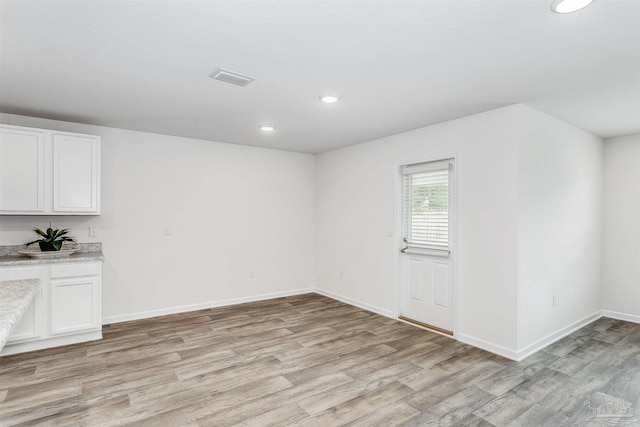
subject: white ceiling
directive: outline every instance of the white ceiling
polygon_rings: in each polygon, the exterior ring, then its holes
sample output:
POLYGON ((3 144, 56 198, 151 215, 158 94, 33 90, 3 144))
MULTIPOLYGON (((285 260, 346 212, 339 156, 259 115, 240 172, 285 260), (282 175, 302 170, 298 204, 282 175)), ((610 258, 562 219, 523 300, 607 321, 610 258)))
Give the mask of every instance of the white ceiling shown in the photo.
POLYGON ((584 10, 566 16, 549 12, 550 0, 334 1, 254 1, 72 0, 46 1, 0 0, 0 108, 2 112, 311 153, 329 150, 512 104, 523 103, 603 137, 640 133, 640 0, 597 0, 584 10), (257 77, 254 83, 242 88, 208 78, 219 66, 257 77), (317 99, 324 93, 339 93, 341 101, 330 106, 317 99), (277 129, 268 135, 257 128, 268 123, 277 129))

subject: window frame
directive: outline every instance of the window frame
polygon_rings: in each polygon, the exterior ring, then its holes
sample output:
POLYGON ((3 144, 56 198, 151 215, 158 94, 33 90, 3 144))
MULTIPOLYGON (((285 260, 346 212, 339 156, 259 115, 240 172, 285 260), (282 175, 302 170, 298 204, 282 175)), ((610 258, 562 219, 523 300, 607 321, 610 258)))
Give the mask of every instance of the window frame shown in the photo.
POLYGON ((448 256, 451 252, 452 233, 451 226, 453 184, 452 177, 454 158, 418 163, 401 166, 402 184, 402 233, 405 246, 401 251, 405 253, 412 253, 425 255, 448 256), (411 200, 409 196, 412 175, 421 174, 432 172, 441 172, 447 170, 447 242, 443 244, 435 242, 417 242, 409 240, 411 221, 411 200))

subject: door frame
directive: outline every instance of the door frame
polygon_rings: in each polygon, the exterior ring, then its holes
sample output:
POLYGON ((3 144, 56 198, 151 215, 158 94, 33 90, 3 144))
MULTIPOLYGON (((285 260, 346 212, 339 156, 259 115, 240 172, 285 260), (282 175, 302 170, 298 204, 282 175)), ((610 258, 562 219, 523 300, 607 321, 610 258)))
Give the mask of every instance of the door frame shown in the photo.
MULTIPOLYGON (((400 278, 400 265, 401 247, 405 244, 402 240, 403 232, 403 177, 401 173, 401 167, 405 165, 440 161, 448 159, 452 159, 454 163, 454 181, 451 187, 453 194, 449 201, 453 204, 453 221, 450 221, 450 257, 453 263, 453 268, 451 272, 451 282, 453 297, 453 325, 452 336, 456 339, 460 309, 459 289, 461 257, 461 246, 459 230, 461 205, 460 198, 460 156, 454 152, 442 155, 416 158, 394 163, 394 186, 395 196, 394 219, 395 223, 393 240, 394 248, 394 289, 393 296, 394 302, 393 315, 395 319, 408 323, 399 319, 401 312, 401 304, 402 282, 400 278)), ((444 336, 451 336, 432 329, 428 329, 444 336)))

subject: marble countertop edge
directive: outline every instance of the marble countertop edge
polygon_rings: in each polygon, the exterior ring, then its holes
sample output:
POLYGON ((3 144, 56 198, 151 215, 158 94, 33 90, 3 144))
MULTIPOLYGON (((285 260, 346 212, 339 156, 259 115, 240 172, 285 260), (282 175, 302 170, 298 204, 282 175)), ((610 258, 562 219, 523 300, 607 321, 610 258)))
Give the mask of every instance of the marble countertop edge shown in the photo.
POLYGON ((103 261, 104 257, 101 243, 82 243, 72 246, 79 250, 72 255, 58 258, 32 258, 19 254, 18 251, 25 250, 25 245, 0 246, 0 267, 32 265, 52 264, 78 262, 103 261))
POLYGON ((55 258, 31 258, 20 255, 16 255, 0 256, 0 267, 12 266, 29 265, 51 264, 75 262, 101 261, 105 258, 101 251, 99 252, 77 252, 67 257, 55 258))

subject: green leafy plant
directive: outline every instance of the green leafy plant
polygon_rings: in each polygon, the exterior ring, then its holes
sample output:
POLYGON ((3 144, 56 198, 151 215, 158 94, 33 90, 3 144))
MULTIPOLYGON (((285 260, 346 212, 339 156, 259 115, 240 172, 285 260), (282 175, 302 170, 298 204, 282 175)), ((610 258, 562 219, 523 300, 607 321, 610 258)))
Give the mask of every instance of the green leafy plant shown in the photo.
POLYGON ((53 229, 51 223, 46 231, 46 232, 36 227, 32 228, 34 232, 43 238, 25 244, 26 247, 35 243, 39 243, 41 251, 59 251, 65 241, 75 242, 76 241, 67 236, 68 229, 53 229))

